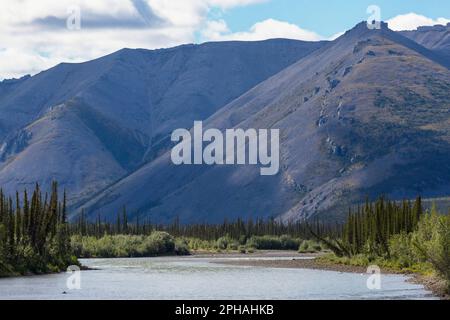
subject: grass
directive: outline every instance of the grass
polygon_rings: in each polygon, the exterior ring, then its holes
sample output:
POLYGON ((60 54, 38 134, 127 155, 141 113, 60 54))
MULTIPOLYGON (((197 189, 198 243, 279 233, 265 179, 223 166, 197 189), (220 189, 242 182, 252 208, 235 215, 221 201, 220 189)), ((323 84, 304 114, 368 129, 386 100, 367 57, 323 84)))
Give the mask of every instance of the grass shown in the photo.
POLYGON ((436 272, 431 264, 426 262, 422 262, 411 264, 410 266, 406 267, 397 261, 390 259, 377 258, 371 259, 364 255, 360 255, 350 258, 342 257, 338 257, 331 253, 316 258, 317 264, 330 265, 342 265, 367 268, 372 265, 378 266, 384 273, 388 273, 414 275, 412 282, 422 285, 435 294, 445 300, 450 300, 447 282, 436 272))
POLYGON ((367 268, 371 265, 376 265, 390 273, 395 273, 410 274, 414 273, 426 276, 436 275, 430 263, 422 262, 413 264, 410 266, 406 267, 397 261, 381 258, 377 258, 371 259, 364 255, 357 255, 350 258, 346 257, 338 257, 333 254, 328 254, 317 258, 319 262, 330 264, 344 265, 367 268))

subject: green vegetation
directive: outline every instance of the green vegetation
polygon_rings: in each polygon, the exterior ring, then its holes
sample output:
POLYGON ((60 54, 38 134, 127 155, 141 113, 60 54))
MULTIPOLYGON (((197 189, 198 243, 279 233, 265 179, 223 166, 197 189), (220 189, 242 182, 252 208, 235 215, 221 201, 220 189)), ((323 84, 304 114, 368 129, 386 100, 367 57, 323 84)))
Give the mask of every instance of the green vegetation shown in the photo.
POLYGON ((299 253, 314 253, 321 252, 323 249, 320 243, 316 242, 312 240, 303 240, 299 248, 299 253))
POLYGON ((375 264, 385 269, 404 272, 415 272, 425 274, 435 274, 442 278, 446 283, 447 292, 450 292, 450 216, 439 214, 434 206, 430 212, 423 213, 421 198, 417 198, 414 204, 404 201, 400 204, 380 198, 374 205, 367 202, 363 208, 358 208, 356 212, 350 212, 347 223, 342 227, 342 235, 338 238, 322 237, 316 234, 315 236, 334 252, 334 256, 323 257, 328 261, 345 264, 363 266, 375 264))
POLYGON ((288 250, 297 251, 300 253, 314 253, 322 251, 322 248, 320 244, 312 240, 303 240, 299 238, 293 238, 289 235, 275 236, 253 236, 249 238, 242 237, 239 239, 234 239, 228 235, 227 235, 214 240, 203 240, 196 238, 177 238, 177 241, 184 243, 187 250, 194 252, 235 252, 243 254, 248 253, 252 253, 258 250, 288 250))
MULTIPOLYGON (((163 254, 187 254, 191 251, 211 252, 232 251, 243 253, 251 253, 257 250, 297 250, 304 253, 318 252, 322 250, 321 245, 311 240, 310 226, 304 223, 295 223, 283 224, 272 219, 265 221, 261 219, 245 221, 239 219, 233 222, 225 221, 221 224, 199 224, 181 225, 177 219, 171 225, 155 225, 148 221, 142 222, 137 217, 133 223, 129 223, 128 216, 125 208, 115 217, 115 223, 104 221, 98 216, 95 223, 89 222, 85 214, 81 213, 77 222, 71 225, 72 242, 78 257, 129 257, 152 256, 163 254), (172 241, 176 243, 177 250, 156 250, 149 244, 155 232, 164 233, 173 237, 172 241)), ((313 227, 315 233, 323 235, 335 234, 338 230, 336 226, 327 226, 316 222, 313 227)))
POLYGON ((450 293, 450 216, 439 215, 435 207, 433 207, 430 214, 425 215, 421 220, 419 224, 418 230, 411 235, 411 240, 406 242, 412 244, 413 252, 413 261, 424 262, 430 263, 435 271, 447 281, 447 292, 450 293))
POLYGON ((265 221, 261 219, 245 221, 240 220, 218 224, 181 225, 177 219, 172 225, 154 225, 148 221, 129 223, 125 207, 118 215, 114 223, 103 221, 98 216, 95 222, 90 222, 83 212, 77 222, 72 224, 67 223, 66 195, 59 201, 57 184, 53 183, 51 193, 43 195, 37 184, 30 201, 26 191, 21 198, 17 192, 15 199, 7 198, 0 190, 0 276, 55 272, 64 270, 70 265, 78 264, 77 258, 150 257, 164 255, 188 255, 192 251, 252 253, 256 250, 295 250, 301 253, 322 252, 324 248, 332 250, 334 254, 321 257, 329 262, 363 266, 374 264, 389 270, 437 275, 446 281, 446 288, 450 293, 450 217, 439 213, 435 206, 428 212, 423 211, 421 197, 414 202, 406 201, 399 203, 380 198, 376 203, 367 203, 348 213, 348 221, 343 225, 332 225, 297 223, 283 224, 272 219, 265 221))
POLYGON ((266 220, 260 219, 244 221, 241 218, 231 222, 226 220, 222 223, 218 224, 181 224, 177 218, 172 224, 166 225, 153 224, 150 220, 143 220, 137 215, 132 219, 128 218, 133 215, 128 214, 125 207, 116 216, 113 222, 105 220, 100 216, 88 218, 84 212, 81 213, 75 223, 71 224, 70 228, 71 234, 76 234, 87 236, 101 237, 106 234, 111 235, 125 234, 134 235, 149 235, 155 231, 163 231, 168 233, 176 238, 197 239, 203 241, 217 241, 219 238, 226 237, 243 244, 252 237, 279 237, 286 235, 293 238, 306 239, 311 239, 310 227, 316 234, 325 235, 334 235, 340 232, 338 226, 322 224, 318 222, 311 226, 303 222, 288 223, 284 224, 274 219, 270 219, 266 220))
MULTIPOLYGON (((213 225, 209 224, 181 225, 177 219, 172 225, 155 225, 147 221, 141 223, 137 217, 133 224, 128 221, 129 217, 124 207, 117 216, 114 223, 103 221, 100 216, 92 223, 83 211, 76 223, 69 224, 67 220, 66 199, 65 192, 62 203, 59 201, 57 183, 53 183, 51 193, 43 195, 37 184, 30 201, 26 190, 20 199, 18 192, 15 199, 5 197, 0 190, 0 276, 56 272, 62 271, 71 265, 79 265, 77 258, 149 257, 164 255, 188 255, 192 251, 208 251, 212 252, 229 251, 244 253, 251 253, 257 250, 299 250, 303 252, 310 252, 319 246, 303 241, 309 237, 308 225, 300 223, 284 225, 272 219, 265 221, 261 219, 245 221, 240 220, 213 225)), ((316 233, 323 234, 332 230, 318 223, 313 227, 316 233)))
POLYGON ((176 238, 165 232, 155 231, 148 235, 127 235, 123 234, 115 235, 105 235, 101 237, 74 235, 71 238, 71 245, 76 256, 80 258, 106 258, 129 257, 149 257, 165 255, 188 255, 192 252, 234 252, 243 254, 255 252, 257 250, 293 250, 302 253, 313 253, 322 251, 322 247, 316 242, 312 240, 304 240, 284 235, 279 237, 273 236, 255 236, 248 239, 242 238, 239 240, 233 239, 229 236, 223 236, 216 240, 203 240, 196 238, 176 238))
POLYGON ((247 244, 249 246, 259 250, 298 250, 302 242, 302 240, 298 238, 292 238, 288 235, 284 235, 280 237, 268 236, 255 236, 250 238, 247 244))
POLYGON ((238 240, 234 239, 229 236, 220 237, 217 241, 209 241, 192 238, 187 240, 188 246, 190 249, 198 251, 237 251, 241 253, 251 253, 257 250, 294 250, 300 253, 313 253, 322 251, 320 244, 312 240, 304 240, 300 238, 294 238, 288 235, 276 236, 267 236, 253 236, 247 239, 242 237, 238 240))
POLYGON ((82 258, 106 258, 129 257, 148 257, 166 255, 185 255, 190 254, 186 243, 181 240, 177 240, 166 232, 160 232, 156 231, 147 236, 141 235, 105 235, 99 238, 88 236, 75 235, 71 237, 71 243, 76 256, 82 258))
POLYGON ((413 205, 408 201, 404 201, 400 204, 380 198, 377 202, 373 204, 366 201, 365 206, 359 207, 355 213, 350 210, 347 221, 342 228, 341 237, 329 240, 317 234, 311 229, 313 235, 324 243, 339 257, 345 256, 350 257, 360 254, 366 254, 370 256, 385 257, 390 258, 389 242, 393 236, 403 233, 410 233, 416 230, 419 221, 423 214, 421 198, 418 198, 413 205))
POLYGON ((0 276, 17 275, 32 273, 41 273, 56 272, 64 270, 70 265, 78 264, 69 244, 69 236, 68 225, 66 221, 66 199, 65 194, 62 203, 58 201, 57 183, 53 183, 52 190, 50 197, 46 193, 44 198, 37 184, 29 202, 27 192, 24 192, 22 200, 16 193, 16 199, 8 198, 0 190, 0 276))

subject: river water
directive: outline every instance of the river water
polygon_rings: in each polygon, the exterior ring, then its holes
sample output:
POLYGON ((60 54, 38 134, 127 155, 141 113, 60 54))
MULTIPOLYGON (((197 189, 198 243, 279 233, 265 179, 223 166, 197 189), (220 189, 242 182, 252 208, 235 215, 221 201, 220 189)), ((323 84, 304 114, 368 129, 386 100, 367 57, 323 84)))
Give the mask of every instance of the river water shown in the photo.
MULTIPOLYGON (((216 263, 218 258, 208 257, 163 257, 161 258, 123 259, 89 259, 81 260, 84 265, 97 270, 82 271, 80 275, 80 289, 71 290, 67 289, 67 281, 70 275, 65 273, 50 275, 0 279, 0 299, 146 299, 150 300, 173 299, 256 300, 279 299, 291 300, 304 299, 433 299, 432 295, 421 286, 409 283, 404 275, 381 275, 381 290, 368 290, 367 285, 368 275, 304 269, 281 269, 258 267, 232 266, 216 263)), ((222 257, 219 260, 242 259, 248 258, 222 257)), ((269 259, 291 259, 295 257, 278 257, 269 259)))

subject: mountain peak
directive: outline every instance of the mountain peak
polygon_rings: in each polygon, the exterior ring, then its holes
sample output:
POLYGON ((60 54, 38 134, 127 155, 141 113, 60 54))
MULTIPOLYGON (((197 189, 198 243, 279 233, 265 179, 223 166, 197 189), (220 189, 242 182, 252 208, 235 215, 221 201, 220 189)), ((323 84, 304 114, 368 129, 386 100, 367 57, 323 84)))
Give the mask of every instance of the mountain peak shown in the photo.
POLYGON ((347 39, 347 40, 352 42, 361 40, 364 38, 370 37, 375 35, 395 33, 394 31, 390 30, 386 22, 380 22, 380 27, 376 29, 373 21, 373 29, 368 21, 362 21, 354 27, 346 32, 341 38, 347 39))
POLYGON ((19 78, 3 79, 5 80, 0 81, 0 84, 13 84, 21 82, 26 80, 32 77, 28 74, 19 78))
MULTIPOLYGON (((218 222, 249 217, 282 217, 285 221, 309 218, 314 215, 335 220, 344 216, 347 208, 369 195, 388 194, 398 197, 420 194, 443 196, 450 190, 450 142, 448 105, 450 88, 449 71, 432 62, 446 63, 434 51, 390 29, 381 21, 379 29, 371 29, 367 22, 361 22, 336 41, 311 43, 292 40, 270 40, 262 42, 232 42, 191 45, 159 50, 125 49, 96 60, 80 64, 62 64, 13 86, 0 84, 0 165, 0 182, 5 194, 14 195, 16 189, 34 188, 35 181, 47 189, 54 176, 70 193, 69 206, 75 210, 85 209, 88 216, 94 218, 97 213, 106 213, 105 219, 114 220, 113 214, 126 205, 129 211, 156 222, 170 222, 178 215, 181 222, 218 222), (223 130, 235 128, 272 128, 281 130, 280 149, 282 170, 278 176, 262 177, 258 168, 250 166, 174 166, 170 160, 171 132, 178 128, 190 129, 195 120, 205 120, 205 127, 223 130)), ((433 32, 425 41, 433 44, 446 33, 433 32)))
POLYGON ((450 30, 450 23, 447 23, 447 25, 442 25, 440 24, 432 26, 421 26, 417 28, 417 31, 420 32, 430 32, 428 31, 444 32, 450 30))
MULTIPOLYGON (((450 68, 450 61, 444 56, 429 49, 418 42, 410 39, 407 32, 396 32, 390 29, 387 22, 380 22, 380 28, 371 29, 367 21, 364 21, 359 23, 353 28, 346 32, 343 36, 338 39, 338 45, 346 47, 351 46, 358 42, 367 40, 377 36, 384 38, 415 51, 433 61, 447 68, 450 68)), ((436 27, 447 28, 443 26, 433 26, 436 27)))
POLYGON ((382 30, 386 30, 390 28, 388 28, 388 23, 381 21, 380 24, 380 28, 375 28, 375 25, 376 21, 374 20, 371 25, 371 23, 367 21, 363 21, 359 23, 354 27, 345 33, 353 33, 357 32, 357 33, 361 34, 369 32, 374 32, 382 30), (370 27, 373 26, 373 28, 370 27))

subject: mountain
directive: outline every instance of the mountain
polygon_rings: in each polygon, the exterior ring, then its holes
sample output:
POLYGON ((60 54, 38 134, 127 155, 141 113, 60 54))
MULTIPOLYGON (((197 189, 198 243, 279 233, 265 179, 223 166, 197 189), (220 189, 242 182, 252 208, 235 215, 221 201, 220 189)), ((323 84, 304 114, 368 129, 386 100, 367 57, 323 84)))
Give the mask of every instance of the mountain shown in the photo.
POLYGON ((0 99, 5 94, 12 91, 23 82, 31 77, 30 75, 27 75, 18 79, 8 79, 1 81, 0 82, 0 99))
POLYGON ((259 168, 252 166, 173 166, 168 153, 163 154, 98 194, 82 206, 90 216, 102 214, 112 219, 119 208, 125 204, 132 216, 149 217, 152 221, 169 222, 178 216, 182 222, 221 222, 224 218, 279 217, 284 221, 313 218, 330 219, 344 219, 349 205, 353 205, 369 197, 387 194, 393 198, 414 197, 418 194, 434 197, 446 195, 450 192, 450 83, 449 60, 400 34, 389 30, 385 23, 380 30, 369 30, 363 22, 342 36, 253 88, 209 117, 204 126, 211 128, 266 128, 281 129, 281 172, 275 176, 260 176, 259 168))
POLYGON ((206 119, 218 110, 253 87, 317 49, 323 46, 323 42, 310 42, 277 39, 259 42, 228 42, 188 45, 162 50, 135 50, 125 49, 99 59, 79 64, 61 64, 36 76, 0 82, 0 185, 7 194, 32 187, 37 181, 47 189, 53 179, 59 181, 61 187, 68 190, 72 204, 80 202, 107 187, 163 153, 168 147, 170 132, 177 128, 190 127, 194 120, 206 119))
POLYGON ((0 82, 0 185, 6 193, 12 194, 37 182, 47 188, 53 179, 69 192, 71 209, 78 214, 83 208, 92 219, 98 214, 110 220, 126 205, 131 219, 138 215, 156 222, 169 222, 178 216, 182 222, 222 222, 224 218, 277 217, 285 221, 313 218, 335 220, 344 218, 348 207, 370 197, 386 194, 396 199, 421 194, 428 197, 448 197, 450 190, 450 59, 445 54, 447 33, 428 29, 429 36, 421 37, 390 31, 385 23, 380 30, 369 30, 363 22, 334 41, 313 43, 278 39, 259 42, 230 42, 189 45, 160 50, 122 50, 102 58, 81 64, 61 64, 36 76, 0 82), (170 159, 170 133, 177 128, 191 128, 195 120, 204 120, 205 127, 222 129, 235 128, 279 129, 281 134, 281 170, 277 176, 261 176, 259 166, 174 166, 170 159))
POLYGON ((400 32, 402 35, 411 39, 425 47, 445 56, 450 59, 450 22, 446 26, 440 25, 419 27, 417 30, 408 31, 404 31, 400 32))

